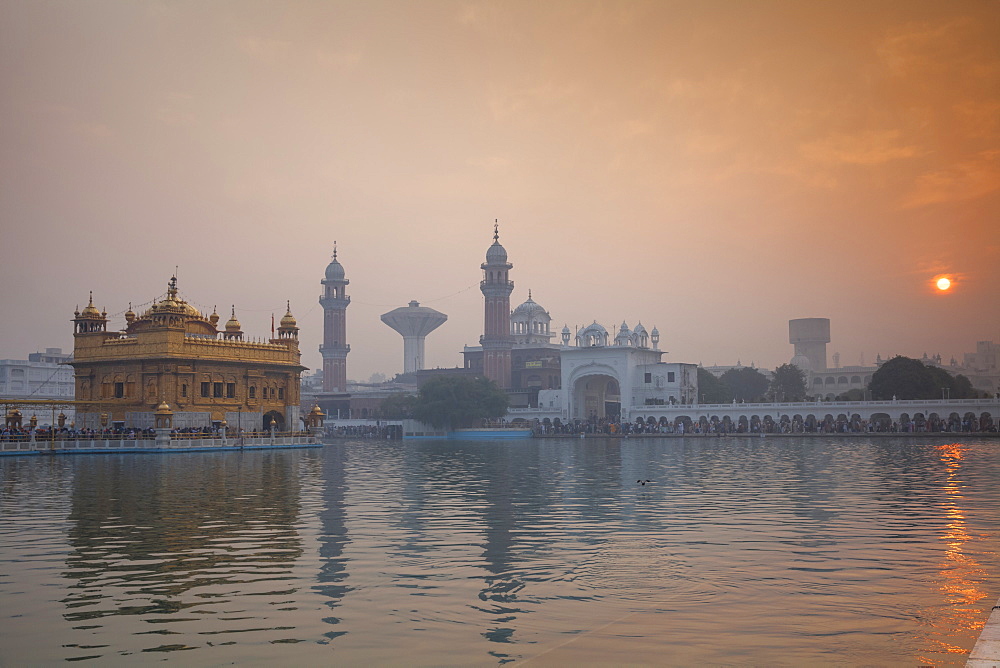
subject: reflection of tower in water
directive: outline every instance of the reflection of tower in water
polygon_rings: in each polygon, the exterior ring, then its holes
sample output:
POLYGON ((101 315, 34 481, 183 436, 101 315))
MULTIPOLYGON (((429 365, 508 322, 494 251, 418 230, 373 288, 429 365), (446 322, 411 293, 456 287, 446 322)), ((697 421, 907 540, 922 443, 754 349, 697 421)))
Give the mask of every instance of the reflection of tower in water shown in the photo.
MULTIPOLYGON (((326 599, 323 603, 332 610, 338 607, 350 588, 343 582, 347 579, 346 560, 343 555, 348 539, 346 524, 346 513, 344 472, 347 460, 344 447, 325 448, 322 459, 322 478, 324 485, 322 492, 322 507, 318 514, 320 525, 320 533, 318 537, 320 565, 317 577, 318 584, 314 585, 313 589, 326 599)), ((343 635, 347 631, 329 631, 323 634, 330 639, 343 635)), ((340 623, 339 617, 331 616, 323 619, 324 622, 335 625, 340 623)))

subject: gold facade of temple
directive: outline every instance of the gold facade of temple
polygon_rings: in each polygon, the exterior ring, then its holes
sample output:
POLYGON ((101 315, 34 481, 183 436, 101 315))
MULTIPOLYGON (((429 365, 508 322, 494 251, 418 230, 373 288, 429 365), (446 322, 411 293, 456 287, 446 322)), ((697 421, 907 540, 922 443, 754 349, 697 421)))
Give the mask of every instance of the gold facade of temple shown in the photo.
POLYGON ((245 340, 234 310, 224 329, 218 329, 219 317, 215 312, 206 317, 177 294, 176 278, 171 278, 166 296, 139 316, 130 309, 125 313, 126 328, 119 332, 107 332, 107 313, 96 310, 92 299, 86 308, 74 314, 74 342, 75 394, 78 401, 101 402, 92 408, 77 409, 77 427, 105 426, 109 422, 130 427, 152 427, 157 406, 165 402, 174 411, 174 426, 201 427, 224 422, 248 430, 274 427, 280 430, 297 429, 301 365, 296 321, 289 310, 281 320, 276 337, 262 343, 245 340))

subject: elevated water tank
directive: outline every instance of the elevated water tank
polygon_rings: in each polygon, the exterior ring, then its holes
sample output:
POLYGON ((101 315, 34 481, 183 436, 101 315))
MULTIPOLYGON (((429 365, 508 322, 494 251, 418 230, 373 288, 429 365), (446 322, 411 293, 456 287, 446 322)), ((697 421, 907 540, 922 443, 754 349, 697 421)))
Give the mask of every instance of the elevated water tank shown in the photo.
POLYGON ((424 368, 424 349, 425 337, 447 320, 447 315, 427 307, 421 307, 417 301, 413 300, 405 307, 401 307, 382 315, 380 320, 404 337, 404 372, 408 373, 419 370, 424 368))

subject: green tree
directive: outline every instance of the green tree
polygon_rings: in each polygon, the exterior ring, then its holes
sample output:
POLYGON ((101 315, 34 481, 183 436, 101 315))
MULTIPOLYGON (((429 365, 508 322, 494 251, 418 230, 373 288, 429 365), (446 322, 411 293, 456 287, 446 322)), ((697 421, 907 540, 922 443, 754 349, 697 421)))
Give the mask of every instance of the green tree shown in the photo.
POLYGON ((869 387, 873 398, 885 400, 895 397, 899 399, 940 399, 944 394, 952 399, 973 398, 978 394, 972 386, 970 381, 963 375, 953 376, 939 367, 925 365, 922 361, 901 356, 897 356, 884 363, 873 375, 869 387))
POLYGON ((508 396, 492 381, 486 378, 455 375, 435 378, 429 381, 421 387, 412 411, 415 419, 437 428, 457 428, 478 426, 483 418, 498 418, 507 414, 508 396))
POLYGON ((866 397, 865 391, 861 389, 853 388, 835 398, 838 401, 863 401, 866 397))
POLYGON ((730 390, 730 400, 751 402, 762 399, 769 386, 768 378, 755 368, 749 367, 740 367, 728 370, 722 374, 721 379, 730 390))
POLYGON ((803 401, 807 393, 805 372, 796 365, 786 363, 777 367, 772 377, 770 385, 770 392, 774 397, 776 401, 803 401))
POLYGON ((394 394, 384 399, 379 406, 379 413, 381 417, 388 419, 400 419, 411 418, 413 415, 413 409, 417 399, 416 395, 408 394, 394 394))
POLYGON ((726 384, 713 374, 701 367, 698 367, 697 372, 698 385, 700 398, 705 403, 728 403, 733 398, 726 384))

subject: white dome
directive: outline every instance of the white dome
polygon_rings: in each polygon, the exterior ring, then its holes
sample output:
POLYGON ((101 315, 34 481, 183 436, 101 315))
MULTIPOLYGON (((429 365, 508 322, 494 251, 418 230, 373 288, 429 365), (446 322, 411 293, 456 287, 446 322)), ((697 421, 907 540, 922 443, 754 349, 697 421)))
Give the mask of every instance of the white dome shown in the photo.
POLYGON ((596 321, 586 327, 578 333, 579 345, 584 347, 597 346, 603 346, 607 345, 608 339, 608 331, 596 321))
POLYGON ((804 355, 799 354, 794 356, 791 360, 791 364, 798 367, 802 370, 806 372, 811 372, 811 362, 809 358, 804 355))
POLYGON ((336 281, 345 279, 345 271, 342 265, 334 258, 327 267, 325 274, 326 280, 336 281))
POLYGON ((503 246, 497 241, 495 241, 489 248, 486 255, 486 264, 507 264, 508 258, 507 253, 503 246))
POLYGON ((517 318, 530 318, 550 320, 550 317, 544 308, 532 300, 530 293, 528 299, 513 310, 512 317, 517 318))

